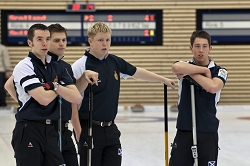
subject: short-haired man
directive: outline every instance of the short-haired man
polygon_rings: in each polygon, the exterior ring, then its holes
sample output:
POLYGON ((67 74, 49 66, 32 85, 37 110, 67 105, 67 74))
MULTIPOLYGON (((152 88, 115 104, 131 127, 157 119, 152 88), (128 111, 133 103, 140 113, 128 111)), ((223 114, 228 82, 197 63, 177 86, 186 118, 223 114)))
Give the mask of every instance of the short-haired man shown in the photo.
POLYGON ((179 85, 178 115, 176 129, 177 127, 177 132, 174 141, 172 145, 171 156, 169 164, 171 166, 193 166, 194 162, 191 149, 193 145, 192 122, 191 99, 191 92, 190 88, 191 84, 190 80, 197 85, 194 89, 195 93, 196 128, 197 132, 198 164, 202 166, 209 165, 217 166, 218 146, 218 132, 219 121, 216 117, 216 106, 220 98, 220 93, 226 82, 228 73, 226 69, 216 65, 212 58, 208 56, 212 48, 210 35, 205 31, 194 31, 190 38, 190 49, 193 55, 193 59, 191 61, 187 62, 180 61, 173 64, 172 69, 173 73, 177 76, 179 85), (187 74, 189 75, 189 79, 185 79, 187 74))
MULTIPOLYGON (((114 121, 117 114, 117 110, 120 90, 120 77, 125 79, 131 77, 152 82, 160 82, 174 88, 175 82, 172 80, 161 76, 146 70, 132 65, 123 59, 108 52, 111 44, 111 37, 112 31, 105 23, 97 22, 92 25, 88 30, 88 41, 90 45, 90 48, 86 50, 84 55, 73 64, 72 67, 75 77, 79 78, 85 70, 91 70, 96 72, 99 74, 98 79, 98 86, 93 85, 93 96, 94 100, 93 107, 93 136, 94 148, 92 151, 92 166, 121 166, 122 150, 120 140, 120 133, 114 121)), ((83 99, 79 112, 79 116, 82 129, 79 146, 80 161, 80 165, 83 166, 87 164, 87 154, 88 120, 89 100, 88 102, 89 89, 85 89, 83 99)), ((85 85, 78 84, 76 85, 80 92, 83 92, 85 85)))
POLYGON ((50 44, 50 33, 48 27, 42 24, 33 24, 28 31, 28 44, 31 48, 31 52, 29 52, 28 56, 19 62, 15 67, 13 73, 14 84, 16 91, 16 96, 20 106, 16 114, 16 125, 13 132, 12 143, 15 155, 17 165, 22 166, 32 165, 43 166, 61 166, 65 165, 63 157, 58 144, 59 140, 58 134, 54 126, 59 118, 59 111, 58 96, 60 96, 69 102, 78 104, 81 102, 82 98, 67 70, 61 66, 56 62, 51 61, 52 57, 47 54, 50 44))

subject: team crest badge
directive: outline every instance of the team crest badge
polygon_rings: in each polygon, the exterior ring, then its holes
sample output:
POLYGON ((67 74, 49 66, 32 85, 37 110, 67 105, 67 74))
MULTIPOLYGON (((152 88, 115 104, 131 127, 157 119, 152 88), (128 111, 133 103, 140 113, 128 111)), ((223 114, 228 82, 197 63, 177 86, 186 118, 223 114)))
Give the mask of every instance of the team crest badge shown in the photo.
POLYGON ((218 76, 222 77, 225 81, 227 78, 228 73, 227 70, 222 68, 223 69, 219 69, 218 76))
POLYGON ((58 82, 58 77, 57 74, 53 82, 58 82))
POLYGON ((117 75, 116 71, 114 71, 114 76, 117 81, 118 79, 118 73, 117 75))

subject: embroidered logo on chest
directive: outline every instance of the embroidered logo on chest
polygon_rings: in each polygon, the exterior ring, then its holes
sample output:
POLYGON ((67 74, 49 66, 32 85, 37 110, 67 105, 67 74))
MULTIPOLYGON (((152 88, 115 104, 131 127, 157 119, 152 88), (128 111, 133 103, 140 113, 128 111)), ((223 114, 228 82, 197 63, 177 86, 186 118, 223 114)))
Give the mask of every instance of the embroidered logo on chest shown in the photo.
POLYGON ((114 71, 114 77, 117 81, 118 79, 118 73, 117 75, 116 71, 114 71))
POLYGON ((53 82, 58 82, 58 77, 57 74, 53 82))

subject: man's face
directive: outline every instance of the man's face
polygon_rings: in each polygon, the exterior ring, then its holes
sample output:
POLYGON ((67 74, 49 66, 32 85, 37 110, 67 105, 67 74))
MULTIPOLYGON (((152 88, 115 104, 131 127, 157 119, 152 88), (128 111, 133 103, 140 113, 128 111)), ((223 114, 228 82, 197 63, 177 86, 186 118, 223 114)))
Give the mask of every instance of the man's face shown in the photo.
POLYGON ((45 30, 35 30, 34 33, 33 41, 28 40, 28 44, 31 48, 32 49, 32 53, 36 55, 37 57, 41 58, 46 56, 49 48, 50 42, 50 32, 47 30, 43 31, 45 30))
POLYGON ((67 41, 66 34, 63 32, 59 32, 61 33, 56 32, 56 33, 51 34, 51 39, 49 51, 59 56, 64 55, 65 49, 66 49, 67 41))
POLYGON ((194 46, 190 46, 190 49, 194 56, 194 59, 197 65, 204 66, 205 66, 209 64, 209 59, 208 55, 212 48, 213 47, 209 46, 208 40, 203 38, 195 38, 193 45, 194 46))
POLYGON ((90 53, 99 58, 99 59, 103 59, 106 54, 108 53, 111 43, 111 35, 108 33, 97 33, 95 37, 93 38, 88 38, 88 39, 90 46, 90 53))

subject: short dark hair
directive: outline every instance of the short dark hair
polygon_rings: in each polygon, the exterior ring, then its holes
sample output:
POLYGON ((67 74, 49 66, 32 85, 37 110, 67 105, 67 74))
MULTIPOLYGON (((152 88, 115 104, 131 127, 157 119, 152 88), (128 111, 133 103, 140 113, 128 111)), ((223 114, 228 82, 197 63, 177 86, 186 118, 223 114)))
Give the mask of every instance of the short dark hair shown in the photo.
POLYGON ((198 31, 194 31, 191 36, 190 39, 190 43, 192 47, 195 39, 196 38, 200 38, 207 39, 210 47, 211 45, 211 37, 206 31, 200 30, 196 30, 198 31))
POLYGON ((49 30, 47 26, 43 24, 39 23, 35 24, 34 24, 29 28, 27 38, 32 41, 33 41, 34 33, 35 30, 43 30, 44 31, 49 30))
POLYGON ((67 31, 66 33, 67 29, 62 26, 61 24, 57 23, 56 24, 52 24, 48 26, 51 36, 53 33, 61 33, 61 32, 65 33, 66 37, 67 35, 67 31))

